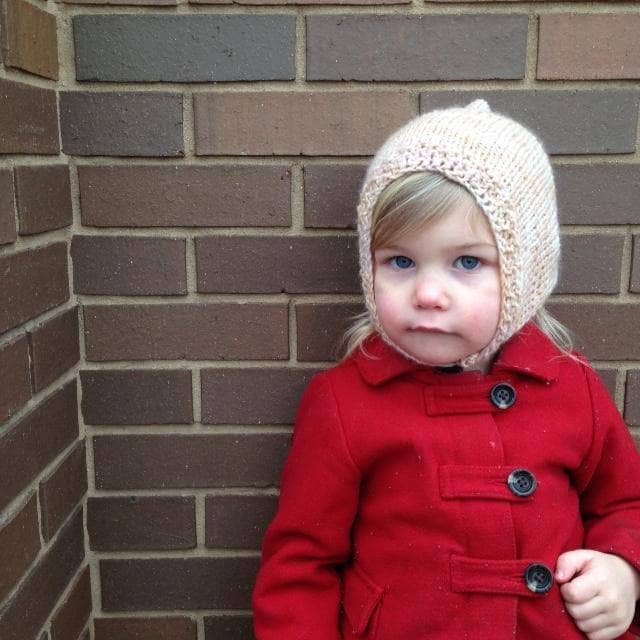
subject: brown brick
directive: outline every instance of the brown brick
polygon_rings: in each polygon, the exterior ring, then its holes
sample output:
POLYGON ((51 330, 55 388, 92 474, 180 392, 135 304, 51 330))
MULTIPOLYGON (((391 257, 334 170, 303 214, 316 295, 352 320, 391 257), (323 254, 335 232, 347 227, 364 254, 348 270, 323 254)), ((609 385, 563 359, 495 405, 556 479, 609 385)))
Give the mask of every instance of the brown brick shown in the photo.
POLYGON ((19 325, 69 300, 69 285, 67 251, 67 243, 56 243, 48 246, 0 257, 0 272, 3 276, 0 280, 0 300, 4 301, 0 307, 0 333, 19 325))
POLYGON ((303 391, 316 370, 307 369, 267 368, 252 368, 250 369, 204 369, 201 373, 202 399, 202 422, 206 424, 289 424, 293 423, 297 406, 303 391))
POLYGON ((636 134, 640 93, 632 90, 545 90, 435 91, 420 94, 420 112, 457 105, 465 105, 477 98, 485 98, 494 111, 506 114, 534 131, 541 139, 550 154, 634 153, 636 148, 636 134))
POLYGON ((624 417, 628 425, 633 426, 640 426, 640 370, 630 370, 627 374, 625 397, 624 417))
POLYGON ((214 548, 260 549, 266 528, 275 515, 278 499, 274 496, 259 496, 227 495, 225 496, 207 496, 205 504, 206 546, 214 548))
POLYGON ((38 526, 37 501, 34 494, 18 513, 11 520, 0 527, 0 565, 2 569, 0 573, 0 602, 4 601, 6 596, 22 577, 37 555, 40 549, 40 540, 38 526))
POLYGON ((48 541, 55 535, 58 529, 85 494, 87 490, 87 479, 86 458, 84 440, 78 443, 53 472, 45 480, 40 483, 41 526, 44 539, 48 541))
POLYGON ((549 310, 575 334, 576 348, 584 353, 589 358, 595 360, 635 360, 640 358, 640 304, 630 303, 615 304, 609 303, 561 303, 555 302, 549 305, 549 310))
POLYGON ((127 497, 89 497, 88 502, 87 527, 90 539, 91 550, 100 551, 165 550, 190 549, 196 547, 195 499, 191 497, 144 497, 131 496, 127 497))
POLYGON ((25 154, 59 154, 58 116, 55 90, 37 88, 26 84, 0 79, 0 154, 20 153, 25 154))
POLYGON ((53 1, 68 4, 100 5, 112 5, 110 6, 119 5, 144 5, 167 6, 178 4, 176 0, 55 0, 53 1))
POLYGON ((21 586, 17 594, 0 614, 0 637, 4 640, 22 640, 35 637, 47 619, 66 587, 76 574, 84 558, 82 515, 81 509, 66 526, 21 586))
POLYGON ((96 479, 96 487, 101 490, 170 488, 265 487, 276 485, 279 481, 280 469, 288 448, 290 438, 288 434, 228 434, 206 435, 196 434, 180 436, 169 435, 113 436, 98 436, 94 438, 94 452, 96 479))
POLYGON ((60 97, 60 118, 64 153, 83 156, 105 155, 116 156, 183 156, 183 134, 182 95, 156 92, 61 92, 60 97))
POLYGON ((0 396, 0 423, 5 421, 28 402, 31 397, 30 367, 27 337, 21 336, 13 341, 0 347, 0 388, 2 392, 0 396))
POLYGON ((184 239, 142 237, 82 236, 73 236, 71 251, 74 268, 74 292, 84 294, 121 295, 186 295, 186 251, 184 239))
POLYGON ((31 166, 15 167, 17 205, 19 220, 19 231, 21 235, 36 234, 55 229, 66 227, 72 224, 72 209, 69 170, 67 166, 59 165, 55 166, 31 166))
POLYGON ((257 237, 235 236, 231 237, 204 237, 196 239, 197 273, 197 288, 201 293, 351 293, 360 291, 357 262, 357 243, 354 237, 323 237, 267 236, 257 237))
POLYGON ((569 165, 555 164, 554 169, 558 198, 560 221, 564 224, 587 224, 591 225, 614 224, 637 224, 638 218, 636 203, 640 200, 640 164, 613 164, 595 163, 587 165, 569 165))
POLYGON ((187 304, 181 305, 109 305, 84 307, 85 340, 87 359, 93 361, 167 359, 210 360, 275 360, 288 358, 288 307, 283 304, 187 304))
POLYGON ((305 226, 309 228, 355 228, 356 218, 356 209, 360 187, 364 177, 366 166, 361 164, 342 164, 338 165, 304 165, 304 188, 305 226))
POLYGON ((208 617, 204 617, 205 640, 218 640, 223 638, 226 640, 254 640, 253 629, 253 622, 251 616, 245 615, 222 616, 208 617))
POLYGON ((612 399, 615 399, 615 395, 617 379, 618 372, 614 369, 595 368, 597 374, 600 379, 604 385, 607 389, 612 399))
POLYGON ((76 580, 70 592, 65 600, 54 615, 51 627, 52 640, 75 640, 83 630, 90 615, 92 607, 90 576, 90 570, 87 565, 76 580))
POLYGON ((29 333, 31 352, 34 390, 39 392, 75 365, 79 360, 79 344, 78 315, 77 307, 73 307, 37 327, 29 333))
POLYGON ((89 226, 168 227, 200 226, 207 227, 272 227, 289 226, 291 222, 290 204, 290 165, 263 166, 182 166, 83 166, 78 168, 81 200, 82 223, 89 226))
POLYGON ((559 283, 556 288, 556 293, 620 293, 620 276, 622 265, 622 257, 625 238, 620 235, 606 235, 602 234, 584 235, 571 235, 563 234, 562 239, 562 254, 559 283))
POLYGON ((95 640, 196 640, 197 632, 195 621, 187 618, 176 617, 132 618, 96 618, 94 619, 95 633, 95 640))
POLYGON ((550 80, 566 79, 571 80, 581 80, 640 79, 640 42, 637 35, 640 30, 640 14, 607 14, 601 15, 573 14, 540 15, 537 73, 536 78, 550 80))
POLYGON ((412 98, 408 92, 313 92, 240 92, 211 94, 199 93, 194 96, 196 143, 196 154, 203 155, 371 155, 389 134, 415 115, 412 98))
POLYGON ((45 401, 13 427, 0 438, 0 460, 3 460, 3 472, 0 476, 0 511, 15 498, 46 466, 78 437, 78 427, 76 386, 75 379, 45 401))
POLYGON ((366 5, 370 6, 381 5, 386 5, 409 4, 411 0, 189 0, 191 4, 211 4, 215 5, 226 4, 253 5, 289 5, 293 4, 300 5, 324 5, 328 4, 343 5, 366 5))
POLYGON ((8 169, 4 169, 0 168, 0 245, 7 244, 15 241, 17 237, 16 226, 15 199, 12 170, 8 169))
POLYGON ((118 611, 181 610, 229 608, 249 609, 252 589, 259 562, 259 558, 235 557, 219 558, 191 558, 112 560, 100 561, 100 571, 102 590, 102 607, 105 612, 118 611))
POLYGON ((342 342, 345 331, 352 323, 354 316, 362 312, 365 308, 360 304, 348 304, 344 303, 332 304, 316 303, 318 304, 296 304, 297 347, 298 347, 297 357, 299 361, 333 361, 338 359, 343 350, 342 342))
POLYGON ((632 270, 630 286, 630 291, 636 293, 640 293, 640 236, 634 234, 633 239, 633 255, 632 270))
POLYGON ((520 79, 524 77, 528 20, 527 15, 366 15, 306 16, 307 47, 307 80, 402 81, 520 79))
POLYGON ((38 7, 22 0, 5 0, 4 4, 6 21, 3 29, 5 38, 4 49, 4 64, 9 67, 14 67, 38 75, 58 80, 57 28, 55 15, 42 10, 38 7))
POLYGON ((115 425, 136 424, 189 424, 193 422, 191 372, 186 370, 118 370, 114 371, 86 370, 80 373, 82 388, 82 410, 85 422, 89 424, 115 425))

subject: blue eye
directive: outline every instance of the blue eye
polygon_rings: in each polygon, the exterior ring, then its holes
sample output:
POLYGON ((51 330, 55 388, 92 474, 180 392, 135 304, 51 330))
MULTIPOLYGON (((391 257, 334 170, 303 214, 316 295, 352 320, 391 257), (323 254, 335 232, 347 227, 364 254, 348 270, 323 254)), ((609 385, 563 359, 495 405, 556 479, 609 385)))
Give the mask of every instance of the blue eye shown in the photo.
POLYGON ((400 269, 407 269, 413 266, 413 261, 409 258, 405 256, 396 256, 391 259, 392 265, 400 269))
POLYGON ((473 256, 469 256, 465 255, 458 258, 455 262, 455 266, 467 271, 472 271, 478 268, 480 264, 479 259, 473 256))

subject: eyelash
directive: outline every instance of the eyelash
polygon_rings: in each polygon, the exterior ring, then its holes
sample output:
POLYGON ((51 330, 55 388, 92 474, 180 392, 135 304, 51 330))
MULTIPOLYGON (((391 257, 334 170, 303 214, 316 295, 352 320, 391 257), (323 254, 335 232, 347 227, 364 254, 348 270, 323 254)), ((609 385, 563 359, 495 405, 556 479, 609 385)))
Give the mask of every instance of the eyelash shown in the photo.
MULTIPOLYGON (((457 257, 453 264, 457 267, 469 272, 477 270, 481 264, 481 260, 475 256, 467 255, 457 257), (473 266, 464 266, 463 261, 470 260, 474 261, 473 266)), ((400 270, 405 270, 415 265, 414 261, 406 256, 399 255, 391 257, 389 261, 392 266, 400 270), (401 262, 402 260, 402 264, 398 264, 401 262)))

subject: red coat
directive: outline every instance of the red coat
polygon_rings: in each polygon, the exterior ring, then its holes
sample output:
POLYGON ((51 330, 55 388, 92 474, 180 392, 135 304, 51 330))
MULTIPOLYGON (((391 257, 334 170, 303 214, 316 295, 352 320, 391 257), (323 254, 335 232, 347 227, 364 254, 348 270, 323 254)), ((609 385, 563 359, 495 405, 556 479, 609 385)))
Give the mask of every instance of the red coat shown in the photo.
POLYGON ((372 640, 524 640, 585 638, 565 610, 558 585, 547 582, 560 553, 581 547, 617 554, 640 570, 640 460, 629 433, 603 386, 589 366, 563 356, 536 327, 529 325, 505 345, 489 374, 440 372, 412 364, 376 338, 368 343, 369 359, 360 353, 312 379, 299 409, 290 453, 283 472, 278 512, 265 537, 262 562, 253 599, 257 640, 333 640, 353 638, 372 640))

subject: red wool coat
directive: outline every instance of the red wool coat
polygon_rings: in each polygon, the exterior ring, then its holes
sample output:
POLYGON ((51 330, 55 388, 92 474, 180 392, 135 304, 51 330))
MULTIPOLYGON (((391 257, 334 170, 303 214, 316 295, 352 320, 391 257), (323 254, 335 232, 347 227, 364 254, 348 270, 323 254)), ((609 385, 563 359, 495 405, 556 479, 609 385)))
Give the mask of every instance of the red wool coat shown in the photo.
POLYGON ((312 379, 299 409, 290 453, 283 472, 278 512, 265 537, 262 562, 253 599, 256 637, 260 640, 433 640, 584 639, 565 610, 558 585, 550 580, 560 553, 582 547, 617 554, 640 570, 640 462, 633 443, 611 399, 589 366, 566 357, 533 325, 528 325, 501 350, 489 374, 440 372, 412 364, 376 338, 368 343, 369 359, 360 353, 312 379))

